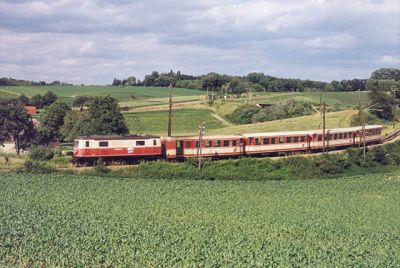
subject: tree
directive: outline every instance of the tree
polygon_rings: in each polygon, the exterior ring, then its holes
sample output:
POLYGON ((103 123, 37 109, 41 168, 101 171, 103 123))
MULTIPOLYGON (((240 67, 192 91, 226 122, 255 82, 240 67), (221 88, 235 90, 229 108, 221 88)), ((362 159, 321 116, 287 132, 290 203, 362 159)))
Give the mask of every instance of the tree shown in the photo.
POLYGON ((30 101, 28 97, 27 97, 23 94, 21 95, 16 99, 19 101, 23 104, 26 105, 28 105, 30 101))
POLYGON ((53 92, 49 91, 48 92, 44 94, 42 98, 43 106, 43 107, 48 106, 52 104, 58 99, 57 94, 56 96, 53 92))
POLYGON ((109 134, 126 134, 129 132, 127 127, 123 116, 120 111, 120 108, 116 99, 112 98, 112 97, 108 95, 103 97, 101 96, 92 97, 88 103, 88 113, 90 120, 90 124, 87 128, 89 134, 96 134, 100 135, 109 134))
POLYGON ((372 79, 383 80, 394 80, 399 81, 400 79, 400 70, 395 68, 381 68, 377 70, 376 70, 372 73, 370 78, 372 79))
POLYGON ((71 110, 65 103, 54 103, 45 110, 41 117, 41 123, 39 129, 39 142, 43 144, 48 144, 52 141, 57 140, 61 139, 60 127, 64 124, 64 118, 67 112, 71 110))
POLYGON ((11 137, 15 144, 15 148, 18 155, 19 155, 21 150, 28 148, 33 140, 35 133, 33 124, 32 119, 25 111, 24 106, 20 101, 12 100, 1 104, 0 107, 0 141, 3 142, 11 137))
POLYGON ((82 110, 83 112, 83 108, 87 102, 90 98, 86 96, 78 96, 73 102, 72 106, 75 107, 79 107, 81 112, 82 110))
POLYGON ((64 123, 62 127, 61 125, 60 132, 63 140, 72 141, 77 136, 94 134, 90 132, 90 119, 89 114, 87 111, 83 111, 79 112, 78 111, 70 110, 70 112, 69 110, 64 118, 64 123))
POLYGON ((39 94, 35 95, 31 98, 31 99, 30 103, 38 108, 42 108, 43 106, 43 100, 41 95, 39 94))
POLYGON ((136 82, 136 78, 133 76, 131 76, 127 78, 127 85, 130 86, 134 86, 136 82))

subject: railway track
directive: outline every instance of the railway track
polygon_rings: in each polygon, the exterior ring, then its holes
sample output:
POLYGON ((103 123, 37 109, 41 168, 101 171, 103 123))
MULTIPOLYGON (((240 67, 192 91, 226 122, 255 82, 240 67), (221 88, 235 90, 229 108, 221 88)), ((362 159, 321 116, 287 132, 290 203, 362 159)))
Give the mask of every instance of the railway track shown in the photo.
POLYGON ((400 136, 400 129, 398 129, 391 133, 387 136, 383 138, 382 139, 382 143, 385 143, 394 139, 400 136))

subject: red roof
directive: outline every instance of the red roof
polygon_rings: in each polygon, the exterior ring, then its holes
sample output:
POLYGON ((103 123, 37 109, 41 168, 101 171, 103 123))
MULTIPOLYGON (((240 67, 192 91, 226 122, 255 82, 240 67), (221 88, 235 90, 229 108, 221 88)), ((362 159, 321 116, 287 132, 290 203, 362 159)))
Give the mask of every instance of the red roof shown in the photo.
POLYGON ((29 106, 27 105, 24 107, 28 115, 35 115, 37 112, 37 110, 35 106, 29 106))

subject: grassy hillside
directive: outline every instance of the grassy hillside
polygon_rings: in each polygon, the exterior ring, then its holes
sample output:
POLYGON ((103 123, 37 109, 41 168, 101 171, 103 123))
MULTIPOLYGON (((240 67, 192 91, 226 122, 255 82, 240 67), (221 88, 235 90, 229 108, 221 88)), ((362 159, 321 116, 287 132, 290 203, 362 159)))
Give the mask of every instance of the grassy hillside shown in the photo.
MULTIPOLYGON (((223 127, 222 123, 221 123, 211 115, 213 113, 208 109, 180 109, 173 111, 172 127, 173 135, 195 134, 198 133, 198 127, 201 122, 206 121, 206 129, 211 130, 223 127)), ((164 110, 162 111, 141 112, 133 113, 124 113, 124 116, 131 133, 135 133, 138 129, 134 119, 136 116, 143 123, 145 128, 144 133, 160 135, 167 135, 168 110, 164 110)))
POLYGON ((257 182, 249 181, 135 180, 63 175, 0 174, 0 202, 2 206, 0 214, 0 266, 50 267, 55 266, 81 267, 112 266, 168 266, 284 266, 339 267, 362 266, 395 267, 400 261, 400 245, 398 241, 398 224, 400 220, 400 172, 384 175, 371 175, 332 180, 280 181, 257 182))
MULTIPOLYGON (((134 100, 132 96, 138 99, 163 98, 168 97, 168 88, 164 87, 143 87, 121 86, 116 87, 114 86, 9 86, 5 87, 1 87, 0 91, 4 91, 10 94, 24 94, 29 97, 38 94, 43 94, 50 90, 63 100, 67 102, 72 98, 81 95, 93 96, 105 94, 109 94, 120 101, 127 101, 134 100)), ((190 89, 178 88, 174 88, 173 91, 174 96, 191 96, 202 95, 204 91, 190 89)))
MULTIPOLYGON (((221 129, 216 130, 212 130, 211 133, 218 134, 234 134, 254 132, 259 132, 301 130, 307 130, 318 129, 322 128, 322 119, 319 115, 315 114, 316 115, 305 116, 293 118, 253 124, 247 125, 239 125, 230 127, 226 127, 221 129)), ((333 112, 327 114, 327 128, 347 127, 350 126, 351 117, 358 112, 354 110, 344 110, 346 111, 333 112)))

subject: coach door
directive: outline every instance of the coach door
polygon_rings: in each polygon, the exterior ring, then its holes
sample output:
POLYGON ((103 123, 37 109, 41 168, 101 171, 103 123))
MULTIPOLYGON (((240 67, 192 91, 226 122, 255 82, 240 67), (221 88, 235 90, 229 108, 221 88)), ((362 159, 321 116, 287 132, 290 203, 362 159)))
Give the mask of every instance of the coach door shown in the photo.
POLYGON ((183 141, 179 140, 177 140, 176 143, 176 156, 179 157, 183 157, 183 141))

